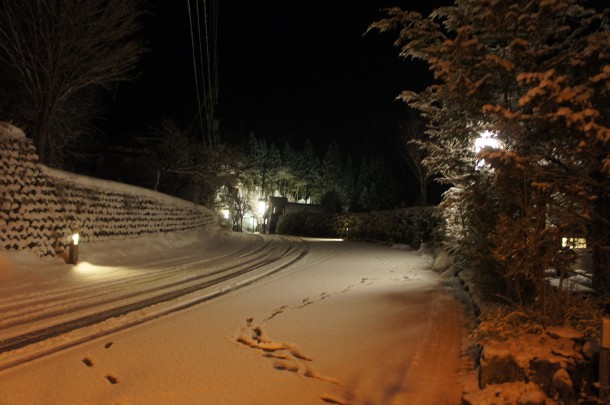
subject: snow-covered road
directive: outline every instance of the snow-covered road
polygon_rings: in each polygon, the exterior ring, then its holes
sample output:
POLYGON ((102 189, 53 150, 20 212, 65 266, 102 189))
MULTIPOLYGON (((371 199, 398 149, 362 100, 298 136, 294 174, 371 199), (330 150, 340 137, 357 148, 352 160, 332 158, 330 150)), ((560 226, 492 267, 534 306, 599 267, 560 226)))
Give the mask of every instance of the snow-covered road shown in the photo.
POLYGON ((464 324, 461 306, 429 267, 428 258, 415 252, 362 243, 232 234, 223 232, 201 233, 192 232, 81 247, 81 262, 75 266, 65 265, 60 259, 40 260, 23 253, 0 254, 0 341, 43 327, 102 312, 190 286, 225 268, 256 268, 232 279, 129 312, 0 355, 0 404, 458 404, 462 393, 457 378, 464 324), (36 359, 21 364, 14 359, 36 359))

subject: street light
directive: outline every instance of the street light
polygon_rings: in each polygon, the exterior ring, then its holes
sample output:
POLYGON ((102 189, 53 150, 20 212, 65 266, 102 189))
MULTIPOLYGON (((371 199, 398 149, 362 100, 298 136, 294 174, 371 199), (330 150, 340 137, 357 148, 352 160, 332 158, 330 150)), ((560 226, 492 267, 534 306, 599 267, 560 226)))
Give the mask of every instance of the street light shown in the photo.
POLYGON ((257 209, 259 214, 262 218, 261 227, 260 232, 264 234, 265 232, 266 234, 265 223, 265 217, 264 215, 266 211, 266 206, 267 204, 265 199, 259 199, 257 209))
POLYGON ((71 238, 70 236, 71 241, 69 247, 69 258, 68 263, 71 264, 76 264, 78 260, 78 246, 80 237, 78 228, 74 228, 72 231, 71 238))
MULTIPOLYGON (((500 143, 496 136, 497 134, 488 130, 484 130, 486 131, 481 132, 479 137, 475 141, 474 147, 475 151, 475 155, 479 153, 484 147, 500 148, 500 143)), ((477 161, 476 167, 480 168, 485 166, 485 162, 483 158, 477 161)))
POLYGON ((258 212, 260 215, 264 215, 266 208, 266 201, 263 199, 259 199, 257 209, 258 207, 258 212))
POLYGON ((222 225, 230 226, 229 225, 230 210, 227 208, 221 210, 222 218, 221 226, 222 225))

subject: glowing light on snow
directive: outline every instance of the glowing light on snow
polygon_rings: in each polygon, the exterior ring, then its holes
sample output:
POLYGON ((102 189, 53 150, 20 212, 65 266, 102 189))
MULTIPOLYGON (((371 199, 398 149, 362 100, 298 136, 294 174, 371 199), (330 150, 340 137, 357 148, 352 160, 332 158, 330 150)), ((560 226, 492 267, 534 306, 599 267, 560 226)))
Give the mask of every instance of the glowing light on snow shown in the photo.
POLYGON ((104 267, 102 266, 97 266, 87 262, 80 262, 73 267, 74 270, 79 273, 87 273, 85 274, 99 273, 103 271, 104 267))
POLYGON ((100 276, 105 278, 110 276, 113 278, 120 278, 127 277, 133 275, 133 270, 124 267, 118 266, 102 266, 93 264, 89 262, 82 261, 77 264, 73 267, 73 271, 77 274, 88 277, 93 276, 100 276))

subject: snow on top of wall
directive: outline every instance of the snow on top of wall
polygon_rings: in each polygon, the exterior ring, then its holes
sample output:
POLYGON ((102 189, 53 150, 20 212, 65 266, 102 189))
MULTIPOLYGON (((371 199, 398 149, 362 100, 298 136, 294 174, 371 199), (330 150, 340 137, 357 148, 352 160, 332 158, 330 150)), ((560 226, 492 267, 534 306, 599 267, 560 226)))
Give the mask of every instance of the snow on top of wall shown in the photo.
POLYGON ((53 168, 40 164, 39 167, 44 175, 68 182, 81 187, 90 188, 95 188, 99 190, 121 194, 126 194, 141 197, 146 197, 157 201, 161 201, 169 205, 171 204, 188 209, 198 209, 203 207, 191 202, 138 186, 106 180, 94 178, 78 174, 68 172, 53 168))
POLYGON ((4 122, 0 121, 0 139, 3 138, 25 138, 25 135, 23 131, 15 126, 11 124, 4 122))

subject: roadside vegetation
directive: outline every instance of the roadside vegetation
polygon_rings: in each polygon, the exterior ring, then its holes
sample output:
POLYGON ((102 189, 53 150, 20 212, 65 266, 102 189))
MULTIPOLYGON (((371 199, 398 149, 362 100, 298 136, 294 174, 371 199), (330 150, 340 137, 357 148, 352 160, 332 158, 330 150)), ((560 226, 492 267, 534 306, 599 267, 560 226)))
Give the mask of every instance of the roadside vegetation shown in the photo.
POLYGON ((593 287, 602 299, 610 290, 610 142, 610 56, 607 45, 610 40, 609 10, 594 10, 581 0, 500 2, 489 0, 456 0, 452 6, 436 9, 428 17, 396 8, 387 10, 387 17, 373 24, 369 30, 399 33, 395 43, 404 58, 426 61, 437 82, 421 92, 404 91, 399 97, 425 119, 427 139, 417 141, 424 153, 423 163, 438 180, 450 186, 440 206, 447 229, 446 248, 455 255, 457 266, 473 268, 483 277, 496 280, 498 299, 524 309, 540 325, 556 325, 570 321, 568 305, 582 305, 566 298, 566 288, 554 288, 546 280, 549 269, 566 281, 577 258, 570 241, 584 240, 592 253, 593 287))

